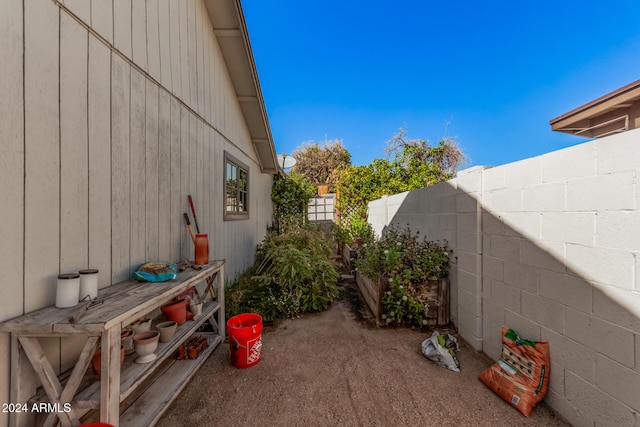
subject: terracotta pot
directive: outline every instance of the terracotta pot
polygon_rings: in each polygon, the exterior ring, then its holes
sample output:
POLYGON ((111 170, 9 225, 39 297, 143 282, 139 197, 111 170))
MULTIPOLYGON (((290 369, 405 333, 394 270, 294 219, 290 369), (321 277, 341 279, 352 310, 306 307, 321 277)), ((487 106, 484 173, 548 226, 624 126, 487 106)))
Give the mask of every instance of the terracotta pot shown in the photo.
POLYGON ((161 307, 161 310, 168 320, 175 321, 179 325, 185 323, 187 316, 187 306, 190 302, 187 300, 180 300, 182 301, 173 302, 161 307))
POLYGON ((329 187, 331 187, 327 184, 321 184, 317 186, 317 191, 318 195, 322 195, 330 193, 329 192, 329 187))
MULTIPOLYGON (((93 357, 92 360, 92 366, 93 372, 99 376, 100 376, 101 370, 101 351, 100 349, 95 352, 93 357)), ((122 365, 124 361, 125 354, 125 350, 124 347, 121 347, 120 361, 120 365, 122 365)))

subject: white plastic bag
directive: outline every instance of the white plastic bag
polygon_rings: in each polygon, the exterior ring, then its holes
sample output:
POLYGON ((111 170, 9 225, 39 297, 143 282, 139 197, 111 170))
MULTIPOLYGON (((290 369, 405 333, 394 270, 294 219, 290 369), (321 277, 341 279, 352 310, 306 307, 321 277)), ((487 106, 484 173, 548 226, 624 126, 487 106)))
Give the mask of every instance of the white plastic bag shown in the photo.
POLYGON ((428 359, 448 369, 456 372, 460 372, 460 366, 455 354, 459 349, 456 338, 448 334, 440 335, 436 330, 431 337, 422 342, 422 352, 428 359))

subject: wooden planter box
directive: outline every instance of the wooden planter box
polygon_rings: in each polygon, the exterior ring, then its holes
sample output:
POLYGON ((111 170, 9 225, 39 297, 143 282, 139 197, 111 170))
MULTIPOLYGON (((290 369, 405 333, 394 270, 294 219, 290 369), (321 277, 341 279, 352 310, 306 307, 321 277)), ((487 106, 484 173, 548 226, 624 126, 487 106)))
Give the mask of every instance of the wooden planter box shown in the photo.
MULTIPOLYGON (((446 277, 430 284, 428 291, 428 297, 429 309, 427 315, 427 326, 443 326, 449 324, 450 320, 449 315, 449 307, 450 303, 449 290, 449 282, 446 277)), ((382 323, 382 316, 383 312, 382 303, 382 298, 384 294, 388 289, 388 281, 380 279, 375 281, 356 270, 356 282, 365 301, 372 312, 378 326, 382 323)))

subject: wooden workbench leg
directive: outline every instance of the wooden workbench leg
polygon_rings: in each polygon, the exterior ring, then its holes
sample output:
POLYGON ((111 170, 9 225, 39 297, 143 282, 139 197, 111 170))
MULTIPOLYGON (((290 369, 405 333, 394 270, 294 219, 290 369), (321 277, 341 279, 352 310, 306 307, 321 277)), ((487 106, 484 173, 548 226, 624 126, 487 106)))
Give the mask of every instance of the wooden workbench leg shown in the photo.
MULTIPOLYGON (((75 395, 81 383, 83 377, 87 369, 98 346, 98 336, 90 336, 87 340, 75 365, 70 376, 67 381, 63 391, 60 395, 58 402, 61 406, 72 402, 75 395)), ((44 425, 47 426, 55 426, 57 415, 54 413, 50 413, 44 425)), ((75 415, 72 418, 72 425, 80 425, 79 421, 75 415)))
POLYGON ((120 350, 121 344, 120 339, 121 331, 119 325, 106 331, 102 334, 101 351, 102 349, 101 368, 101 380, 100 421, 119 427, 120 382, 120 350))
POLYGON ((225 306, 224 277, 224 265, 222 265, 217 276, 218 284, 217 300, 221 307, 218 309, 219 317, 219 332, 224 341, 226 332, 225 330, 226 326, 225 310, 225 306))
MULTIPOLYGON (((10 391, 10 402, 24 404, 28 404, 28 399, 36 393, 37 384, 36 381, 36 374, 31 366, 23 349, 19 342, 17 334, 11 333, 10 339, 11 343, 10 347, 11 351, 10 361, 11 365, 10 382, 11 386, 10 391)), ((35 415, 30 411, 25 412, 10 412, 9 427, 28 427, 34 425, 35 421, 35 415)))
MULTIPOLYGON (((45 355, 43 350, 37 338, 22 336, 18 338, 34 370, 38 376, 47 395, 51 403, 60 404, 60 397, 64 389, 57 376, 50 362, 45 355)), ((53 425, 56 417, 62 426, 76 426, 80 424, 72 408, 67 412, 55 412, 44 425, 53 425)))

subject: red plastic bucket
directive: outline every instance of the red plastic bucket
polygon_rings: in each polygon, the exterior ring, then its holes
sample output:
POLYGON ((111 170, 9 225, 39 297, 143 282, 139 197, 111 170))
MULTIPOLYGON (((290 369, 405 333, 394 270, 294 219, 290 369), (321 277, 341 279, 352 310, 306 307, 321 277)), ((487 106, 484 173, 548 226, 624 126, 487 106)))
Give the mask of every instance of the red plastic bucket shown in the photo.
POLYGON ((230 318, 227 323, 227 331, 229 336, 230 350, 230 360, 234 367, 241 368, 247 368, 255 365, 260 362, 262 342, 262 319, 260 315, 253 313, 245 313, 230 318))

